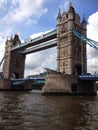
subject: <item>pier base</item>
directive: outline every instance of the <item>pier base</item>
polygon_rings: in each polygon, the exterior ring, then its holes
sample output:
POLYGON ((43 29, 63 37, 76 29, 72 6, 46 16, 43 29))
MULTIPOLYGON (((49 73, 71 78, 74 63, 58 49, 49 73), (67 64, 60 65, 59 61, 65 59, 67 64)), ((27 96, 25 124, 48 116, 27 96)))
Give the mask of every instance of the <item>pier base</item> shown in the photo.
POLYGON ((0 90, 10 90, 11 88, 11 81, 8 79, 0 79, 0 90))
POLYGON ((52 72, 51 72, 47 74, 45 84, 43 88, 42 89, 42 95, 95 95, 97 94, 95 82, 93 81, 86 81, 80 80, 79 81, 78 76, 65 74, 59 73, 54 71, 52 72))

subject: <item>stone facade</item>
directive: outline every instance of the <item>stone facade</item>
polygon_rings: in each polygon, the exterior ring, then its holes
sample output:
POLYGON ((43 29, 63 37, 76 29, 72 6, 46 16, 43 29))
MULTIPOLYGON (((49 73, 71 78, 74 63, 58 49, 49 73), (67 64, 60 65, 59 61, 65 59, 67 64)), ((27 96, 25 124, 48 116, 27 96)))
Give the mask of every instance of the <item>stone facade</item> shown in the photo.
POLYGON ((42 90, 43 95, 44 94, 55 93, 67 93, 65 94, 73 93, 72 90, 72 88, 71 88, 73 84, 77 84, 77 76, 71 75, 66 75, 62 73, 56 72, 58 71, 49 70, 47 75, 46 78, 45 85, 42 90))
POLYGON ((63 12, 61 15, 60 10, 59 10, 57 18, 57 40, 58 38, 57 45, 57 67, 58 71, 67 74, 73 74, 78 75, 76 74, 86 73, 87 69, 86 56, 86 44, 82 43, 81 40, 76 37, 72 32, 73 28, 74 29, 78 32, 86 36, 86 21, 84 17, 83 18, 82 22, 80 22, 80 17, 75 11, 75 10, 71 3, 68 12, 63 12))
POLYGON ((3 73, 4 79, 9 79, 14 76, 17 78, 23 78, 24 76, 25 59, 25 55, 23 55, 17 52, 11 52, 11 48, 15 46, 17 46, 21 44, 21 42, 18 35, 17 34, 13 37, 15 38, 7 39, 7 40, 5 44, 5 49, 4 60, 3 69, 3 73))
POLYGON ((0 79, 0 90, 10 90, 11 86, 11 81, 7 79, 0 79))
POLYGON ((78 76, 76 75, 74 75, 64 74, 53 70, 47 69, 47 74, 45 84, 42 89, 42 94, 45 95, 59 95, 57 94, 62 95, 94 95, 98 94, 96 92, 96 85, 95 81, 89 80, 79 80, 78 76))

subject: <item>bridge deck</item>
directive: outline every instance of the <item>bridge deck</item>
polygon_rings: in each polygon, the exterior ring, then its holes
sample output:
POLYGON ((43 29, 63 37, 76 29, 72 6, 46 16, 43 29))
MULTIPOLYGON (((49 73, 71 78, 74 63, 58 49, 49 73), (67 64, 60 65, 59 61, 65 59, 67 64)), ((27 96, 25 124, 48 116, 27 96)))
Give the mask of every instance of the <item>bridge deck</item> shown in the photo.
POLYGON ((98 74, 94 74, 96 75, 80 75, 77 77, 81 80, 89 80, 98 81, 98 74))
POLYGON ((25 78, 23 79, 12 79, 11 82, 12 80, 12 85, 20 85, 26 82, 32 81, 37 82, 45 82, 45 78, 25 78))

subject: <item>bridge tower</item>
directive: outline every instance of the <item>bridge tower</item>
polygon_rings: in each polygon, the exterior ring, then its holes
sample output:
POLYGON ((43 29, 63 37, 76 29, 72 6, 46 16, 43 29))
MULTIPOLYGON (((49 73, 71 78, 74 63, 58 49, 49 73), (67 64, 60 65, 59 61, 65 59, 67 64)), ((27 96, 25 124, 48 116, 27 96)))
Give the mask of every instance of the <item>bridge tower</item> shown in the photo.
POLYGON ((80 20, 80 16, 76 13, 74 8, 71 2, 68 11, 61 14, 60 9, 59 10, 57 18, 57 40, 58 38, 57 45, 57 68, 59 72, 62 72, 66 74, 72 74, 76 75, 84 73, 86 73, 87 69, 86 56, 86 44, 83 44, 82 41, 75 36, 74 35, 72 32, 73 28, 74 29, 78 32, 86 36, 86 21, 84 17, 83 18, 81 23, 80 20))
POLYGON ((21 54, 18 52, 11 52, 11 48, 14 46, 18 46, 22 43, 21 42, 19 38, 18 34, 15 34, 14 38, 11 37, 11 39, 7 39, 6 43, 5 44, 5 49, 4 60, 3 69, 3 73, 4 79, 9 79, 13 77, 18 78, 23 78, 24 76, 25 59, 25 55, 21 54))

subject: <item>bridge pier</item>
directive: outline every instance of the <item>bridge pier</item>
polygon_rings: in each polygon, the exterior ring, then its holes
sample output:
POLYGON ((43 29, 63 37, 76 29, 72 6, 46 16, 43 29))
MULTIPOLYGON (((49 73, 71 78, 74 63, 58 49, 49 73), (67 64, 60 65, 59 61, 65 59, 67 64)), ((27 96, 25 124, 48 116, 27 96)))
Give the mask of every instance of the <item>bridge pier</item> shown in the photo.
POLYGON ((78 89, 80 90, 77 90, 81 93, 83 93, 83 95, 96 95, 97 93, 96 86, 96 82, 92 80, 80 80, 79 78, 78 83, 78 89))
POLYGON ((18 34, 17 34, 13 37, 15 38, 7 39, 7 40, 5 44, 5 52, 4 56, 3 71, 3 75, 4 79, 8 79, 10 80, 13 76, 13 74, 15 78, 23 78, 24 76, 25 61, 25 55, 21 54, 21 53, 16 51, 14 52, 11 51, 11 48, 15 46, 19 46, 21 43, 20 39, 19 38, 18 34))
POLYGON ((84 80, 86 81, 80 80, 79 81, 78 76, 74 75, 71 75, 65 74, 51 70, 48 70, 48 72, 46 78, 45 84, 42 90, 42 95, 95 95, 97 94, 96 92, 96 88, 95 83, 94 81, 90 81, 84 80))

